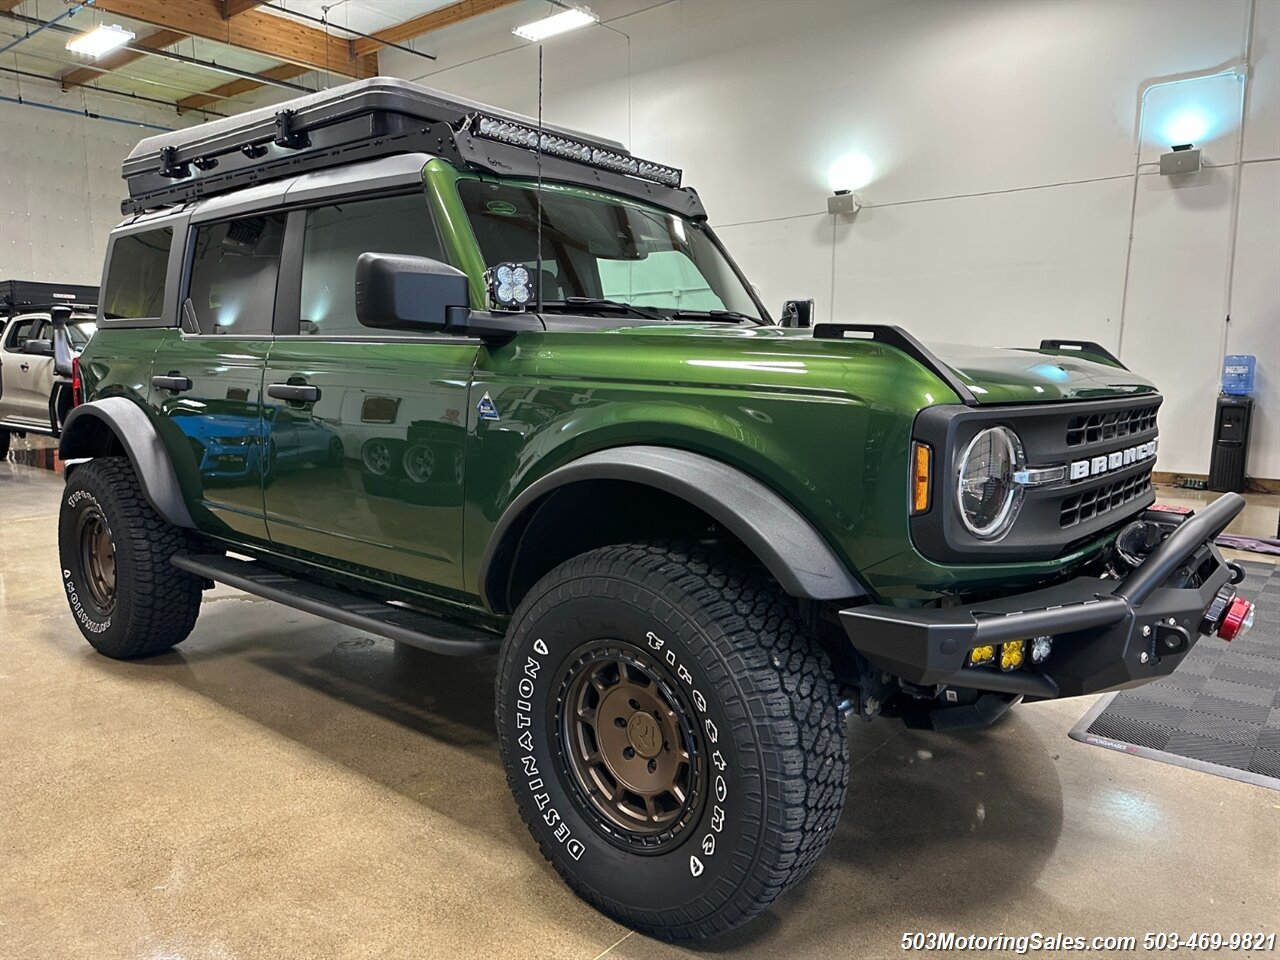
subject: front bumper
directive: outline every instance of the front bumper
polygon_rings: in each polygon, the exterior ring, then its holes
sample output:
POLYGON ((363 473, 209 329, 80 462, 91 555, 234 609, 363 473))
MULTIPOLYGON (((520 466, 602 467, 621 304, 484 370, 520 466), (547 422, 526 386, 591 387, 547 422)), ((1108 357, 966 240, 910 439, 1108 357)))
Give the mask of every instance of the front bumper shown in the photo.
POLYGON ((1044 589, 1002 598, 967 607, 914 609, 880 605, 857 606, 839 612, 851 645, 873 666, 918 687, 945 686, 1043 698, 1078 696, 1140 685, 1171 673, 1202 634, 1205 614, 1220 590, 1236 579, 1213 542, 1243 508, 1243 498, 1228 493, 1181 525, 1123 580, 1081 577, 1044 589), (1044 663, 1004 672, 994 665, 968 666, 968 653, 975 647, 1046 636, 1053 638, 1051 654, 1044 663))

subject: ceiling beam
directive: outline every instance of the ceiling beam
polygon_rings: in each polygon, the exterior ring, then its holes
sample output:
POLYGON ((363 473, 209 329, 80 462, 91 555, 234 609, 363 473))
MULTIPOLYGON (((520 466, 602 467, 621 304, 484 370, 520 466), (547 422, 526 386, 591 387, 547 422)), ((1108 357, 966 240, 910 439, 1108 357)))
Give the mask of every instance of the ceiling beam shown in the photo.
POLYGON ((222 0, 96 0, 93 8, 149 23, 156 26, 235 46, 277 59, 308 67, 354 77, 371 75, 368 60, 353 53, 351 46, 346 40, 294 21, 248 8, 231 19, 222 19, 222 0))
MULTIPOLYGON (((76 86, 87 84, 97 79, 103 74, 120 68, 148 56, 140 50, 126 49, 104 56, 93 64, 74 69, 63 74, 59 78, 64 91, 76 86)), ((153 50, 161 50, 171 46, 186 38, 186 34, 169 30, 158 30, 133 42, 133 46, 144 47, 153 50)))
POLYGON ((264 3, 267 0, 219 0, 221 7, 221 14, 224 19, 229 19, 264 3))
MULTIPOLYGON (((377 32, 373 36, 391 43, 399 43, 510 5, 520 0, 459 0, 459 2, 377 32)), ((177 103, 180 111, 198 109, 211 105, 221 99, 246 93, 263 85, 244 80, 236 80, 202 94, 190 95, 177 103)), ((358 59, 363 61, 359 76, 371 76, 377 73, 377 51, 383 45, 377 41, 361 39, 352 42, 358 59)), ((273 68, 261 75, 274 79, 292 79, 304 72, 279 73, 287 68, 273 68)))
MULTIPOLYGON (((200 109, 215 104, 220 100, 250 92, 265 85, 248 79, 237 79, 205 92, 188 96, 178 101, 177 106, 180 112, 200 109)), ((291 80, 310 71, 308 68, 292 64, 285 64, 263 72, 260 76, 278 80, 291 80)))
MULTIPOLYGON (((429 33, 514 4, 520 0, 461 0, 455 3, 377 32, 373 36, 391 43, 401 43, 429 33)), ((381 49, 382 45, 375 40, 357 39, 352 44, 357 56, 369 54, 381 49)))

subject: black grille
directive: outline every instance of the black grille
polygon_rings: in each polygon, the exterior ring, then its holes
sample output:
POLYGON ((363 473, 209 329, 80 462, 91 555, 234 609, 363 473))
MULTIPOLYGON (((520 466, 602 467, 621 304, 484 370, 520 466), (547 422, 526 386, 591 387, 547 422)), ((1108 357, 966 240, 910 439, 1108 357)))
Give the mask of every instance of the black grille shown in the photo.
POLYGON ((1155 428, 1158 405, 1155 405, 1076 416, 1069 420, 1066 435, 1067 446, 1075 446, 1113 440, 1155 428))
POLYGON ((1065 498, 1062 504, 1060 518, 1060 527, 1067 528, 1101 515, 1132 501, 1151 490, 1151 468, 1125 479, 1106 484, 1088 491, 1065 498))

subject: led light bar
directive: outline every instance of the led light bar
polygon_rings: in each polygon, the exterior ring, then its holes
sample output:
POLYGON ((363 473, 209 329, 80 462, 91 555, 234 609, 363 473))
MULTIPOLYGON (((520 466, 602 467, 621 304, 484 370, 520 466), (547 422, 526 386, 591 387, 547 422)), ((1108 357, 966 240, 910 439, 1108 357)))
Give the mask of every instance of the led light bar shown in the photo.
POLYGON ((504 119, 480 116, 473 124, 473 132, 481 137, 534 150, 541 148, 543 153, 678 188, 681 184, 682 172, 678 169, 639 159, 617 152, 597 147, 557 134, 544 132, 540 135, 537 129, 504 119))

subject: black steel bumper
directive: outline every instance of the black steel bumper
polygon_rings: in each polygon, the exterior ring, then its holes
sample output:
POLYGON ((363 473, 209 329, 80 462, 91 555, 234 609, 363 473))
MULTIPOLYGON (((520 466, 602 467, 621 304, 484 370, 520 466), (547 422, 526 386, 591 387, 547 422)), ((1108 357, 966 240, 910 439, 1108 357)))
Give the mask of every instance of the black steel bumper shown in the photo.
POLYGON ((839 613, 852 646, 874 666, 918 686, 944 685, 1040 698, 1069 697, 1140 685, 1171 673, 1200 636, 1206 611, 1220 590, 1234 577, 1213 542, 1243 508, 1244 500, 1236 494, 1226 494, 1180 526, 1123 580, 1080 577, 1048 588, 965 607, 916 609, 879 605, 855 606, 839 613), (1003 673, 996 665, 967 666, 969 651, 976 647, 1044 636, 1052 637, 1052 650, 1046 661, 1003 673))

